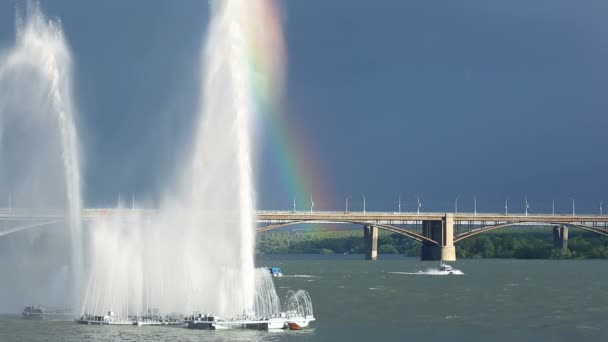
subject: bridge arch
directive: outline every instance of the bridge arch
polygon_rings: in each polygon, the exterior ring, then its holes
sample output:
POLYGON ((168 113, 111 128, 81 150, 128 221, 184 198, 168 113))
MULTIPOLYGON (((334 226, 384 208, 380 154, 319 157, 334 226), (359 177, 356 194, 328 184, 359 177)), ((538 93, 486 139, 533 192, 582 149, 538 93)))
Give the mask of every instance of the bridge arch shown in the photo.
POLYGON ((590 226, 570 223, 556 222, 512 222, 514 223, 509 223, 487 226, 481 227, 459 235, 454 237, 454 244, 465 239, 484 233, 498 229, 516 226, 531 225, 535 225, 539 226, 543 225, 550 226, 566 226, 580 229, 598 234, 604 236, 608 236, 608 229, 606 229, 590 226))
POLYGON ((330 222, 315 220, 301 220, 297 221, 293 221, 281 223, 273 224, 265 226, 260 227, 256 229, 256 233, 263 233, 272 230, 292 225, 301 224, 325 224, 329 223, 334 224, 354 224, 366 226, 374 226, 387 231, 398 234, 403 235, 419 242, 428 241, 426 242, 436 245, 440 245, 436 241, 415 232, 411 231, 391 225, 385 224, 372 223, 363 221, 350 221, 330 222))

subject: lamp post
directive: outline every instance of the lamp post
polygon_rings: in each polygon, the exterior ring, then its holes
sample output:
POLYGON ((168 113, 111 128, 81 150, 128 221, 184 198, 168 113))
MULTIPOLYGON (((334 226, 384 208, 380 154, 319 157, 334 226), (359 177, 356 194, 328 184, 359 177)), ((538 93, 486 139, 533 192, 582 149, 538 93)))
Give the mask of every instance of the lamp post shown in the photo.
POLYGON ((509 198, 507 197, 505 200, 505 205, 504 207, 505 211, 505 215, 508 215, 508 202, 509 198))
POLYGON ((401 197, 399 194, 398 201, 398 212, 401 213, 401 197))
POLYGON ((311 205, 310 210, 311 214, 313 211, 314 203, 313 198, 311 193, 310 197, 310 201, 311 205))
POLYGON ((477 216, 476 201, 476 195, 472 196, 474 197, 474 215, 477 216))
POLYGON ((601 200, 600 202, 599 208, 600 212, 600 216, 601 216, 603 215, 602 202, 601 200))
POLYGON ((345 201, 345 213, 348 213, 348 201, 350 197, 351 196, 346 196, 345 201))
POLYGON ((419 216, 420 212, 420 209, 422 205, 422 203, 421 203, 419 198, 417 195, 417 213, 419 216))
POLYGON ((295 214, 296 210, 296 196, 293 196, 293 211, 295 214))
POLYGON ((525 216, 528 216, 528 210, 529 206, 527 196, 525 198, 525 216))
POLYGON ((555 216, 555 200, 552 200, 552 215, 555 216))
POLYGON ((456 196, 454 203, 455 213, 458 213, 458 196, 456 196))
POLYGON ((364 193, 363 196, 363 213, 366 213, 366 198, 364 193))
POLYGON ((573 198, 571 198, 572 202, 572 215, 575 216, 575 199, 573 198))

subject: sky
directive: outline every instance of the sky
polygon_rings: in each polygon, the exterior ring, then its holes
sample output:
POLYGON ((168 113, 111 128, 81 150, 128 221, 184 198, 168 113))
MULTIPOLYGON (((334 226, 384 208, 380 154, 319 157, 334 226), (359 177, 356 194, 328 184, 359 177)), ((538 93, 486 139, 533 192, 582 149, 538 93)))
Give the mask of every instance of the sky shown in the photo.
MULTIPOLYGON (((360 210, 365 193, 367 210, 396 211, 398 195, 402 197, 402 210, 416 210, 416 196, 420 196, 425 211, 452 211, 457 197, 459 211, 473 211, 473 196, 477 197, 477 212, 500 212, 507 197, 511 213, 524 210, 524 197, 528 196, 531 212, 550 212, 553 199, 558 212, 571 212, 571 197, 576 199, 577 212, 598 212, 600 200, 608 210, 606 140, 608 97, 608 3, 601 0, 512 0, 412 1, 390 0, 280 0, 287 51, 287 79, 280 120, 284 122, 283 139, 272 139, 263 127, 256 158, 258 209, 292 209, 292 196, 298 195, 298 209, 310 208, 307 198, 313 194, 316 210, 344 210, 345 196, 350 196, 349 209, 360 210), (297 172, 281 175, 281 163, 292 163, 297 172), (274 154, 285 147, 290 161, 283 161, 274 154)), ((85 201, 87 206, 113 206, 118 194, 154 204, 189 142, 198 102, 200 54, 209 14, 207 1, 90 1, 48 0, 40 4, 47 16, 60 18, 74 57, 75 94, 79 115, 77 124, 84 154, 85 201)), ((9 47, 15 39, 15 7, 24 7, 25 1, 0 1, 0 48, 9 47)))

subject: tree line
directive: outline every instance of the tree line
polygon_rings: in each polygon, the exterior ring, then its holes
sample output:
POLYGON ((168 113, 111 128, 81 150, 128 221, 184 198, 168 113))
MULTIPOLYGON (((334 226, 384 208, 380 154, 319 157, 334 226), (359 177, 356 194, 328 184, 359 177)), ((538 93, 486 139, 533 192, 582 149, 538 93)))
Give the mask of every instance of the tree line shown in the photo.
MULTIPOLYGON (((568 249, 554 248, 551 228, 513 228, 485 233, 463 240, 456 244, 457 258, 506 258, 529 259, 608 259, 608 237, 580 230, 570 229, 570 238, 568 242, 568 249)), ((257 235, 256 253, 263 254, 360 254, 366 253, 361 230, 342 230, 338 231, 316 230, 299 230, 297 231, 275 231, 257 235)), ((400 254, 411 257, 420 256, 421 244, 405 236, 380 230, 378 240, 378 254, 400 254)))

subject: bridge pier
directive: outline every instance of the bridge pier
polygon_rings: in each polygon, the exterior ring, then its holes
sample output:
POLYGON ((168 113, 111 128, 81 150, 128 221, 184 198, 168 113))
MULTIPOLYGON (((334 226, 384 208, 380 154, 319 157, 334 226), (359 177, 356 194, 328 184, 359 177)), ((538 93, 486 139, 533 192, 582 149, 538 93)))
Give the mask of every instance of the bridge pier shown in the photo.
POLYGON ((553 228, 553 234, 554 248, 558 248, 563 250, 567 250, 568 248, 568 227, 566 226, 557 226, 553 228))
POLYGON ((438 245, 424 240, 421 250, 421 260, 433 260, 456 261, 456 253, 454 243, 454 218, 452 213, 446 213, 442 220, 443 221, 422 221, 422 232, 424 236, 439 243, 438 245))
POLYGON ((364 237, 365 253, 366 260, 377 260, 378 250, 378 227, 366 225, 363 229, 364 233, 364 237))

